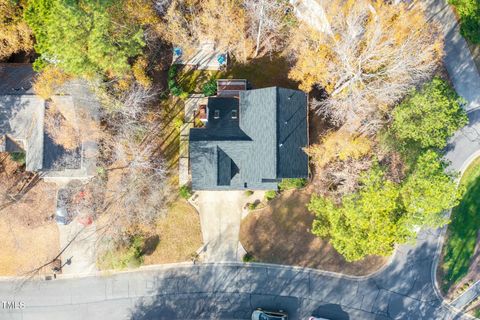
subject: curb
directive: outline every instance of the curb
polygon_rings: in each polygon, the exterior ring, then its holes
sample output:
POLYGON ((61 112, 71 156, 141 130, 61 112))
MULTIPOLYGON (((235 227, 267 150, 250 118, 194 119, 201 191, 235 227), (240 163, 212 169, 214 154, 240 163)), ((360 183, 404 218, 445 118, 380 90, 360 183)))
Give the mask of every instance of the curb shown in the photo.
MULTIPOLYGON (((439 297, 442 302, 442 305, 446 306, 450 310, 463 315, 471 319, 477 319, 477 318, 451 305, 451 303, 457 299, 458 297, 449 302, 448 302, 441 292, 438 280, 437 273, 442 252, 445 243, 446 235, 448 228, 448 224, 442 228, 437 246, 435 255, 431 270, 431 276, 435 293, 439 297)), ((473 161, 480 157, 480 150, 478 150, 466 159, 460 168, 460 174, 457 183, 457 187, 460 183, 460 181, 466 170, 473 161)), ((446 215, 450 218, 452 212, 451 208, 446 215)))

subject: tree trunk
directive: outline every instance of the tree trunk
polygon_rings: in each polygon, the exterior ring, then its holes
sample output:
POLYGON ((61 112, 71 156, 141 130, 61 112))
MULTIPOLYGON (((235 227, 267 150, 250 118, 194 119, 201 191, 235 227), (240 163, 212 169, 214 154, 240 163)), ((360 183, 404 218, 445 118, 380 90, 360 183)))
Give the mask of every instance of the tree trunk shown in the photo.
POLYGON ((257 32, 256 44, 256 48, 255 52, 254 57, 257 57, 259 51, 261 35, 263 26, 264 16, 264 4, 262 4, 261 7, 259 24, 257 32))

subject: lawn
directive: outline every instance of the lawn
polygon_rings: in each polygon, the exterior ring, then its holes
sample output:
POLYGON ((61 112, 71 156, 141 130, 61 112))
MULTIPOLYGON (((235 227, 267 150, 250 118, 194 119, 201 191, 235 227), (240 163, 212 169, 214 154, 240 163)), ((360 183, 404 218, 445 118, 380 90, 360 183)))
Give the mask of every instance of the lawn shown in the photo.
POLYGON ((287 77, 290 69, 290 64, 282 57, 274 56, 270 57, 268 56, 257 59, 251 60, 246 63, 241 63, 234 60, 230 61, 226 71, 195 70, 189 67, 184 67, 180 69, 176 78, 183 91, 189 93, 202 93, 202 88, 205 83, 212 79, 218 79, 222 78, 229 79, 247 79, 254 88, 262 88, 274 86, 278 86, 295 89, 298 89, 298 84, 287 77))
POLYGON ((146 248, 146 253, 144 259, 144 264, 158 264, 189 261, 193 253, 202 246, 202 239, 199 215, 195 209, 190 204, 184 200, 178 200, 171 205, 166 217, 160 219, 157 225, 156 232, 159 238, 151 242, 152 248, 146 248))
POLYGON ((199 216, 196 210, 186 201, 182 199, 178 199, 169 206, 166 216, 158 218, 155 228, 149 238, 139 237, 135 237, 131 239, 131 243, 129 247, 120 247, 114 250, 109 250, 99 254, 97 258, 97 267, 101 270, 119 270, 127 268, 136 268, 142 265, 149 265, 191 261, 195 253, 203 244, 199 216))
MULTIPOLYGON (((0 242, 2 245, 2 253, 0 256, 0 276, 14 276, 24 274, 50 261, 60 252, 58 229, 54 221, 32 228, 13 223, 3 218, 0 222, 0 242)), ((40 274, 52 274, 51 268, 47 267, 44 269, 40 270, 40 274)))
POLYGON ((478 251, 477 244, 478 234, 480 227, 480 158, 477 158, 466 170, 461 179, 460 184, 466 188, 466 192, 460 204, 453 209, 451 218, 452 220, 448 228, 446 241, 443 251, 443 258, 441 267, 442 281, 442 288, 446 293, 456 284, 460 282, 471 270, 470 266, 476 250, 478 251))
MULTIPOLYGON (((11 156, 5 153, 0 153, 0 242, 2 246, 2 254, 0 258, 0 275, 20 275, 44 264, 56 256, 59 251, 59 240, 58 229, 55 222, 52 218, 55 206, 56 185, 39 180, 18 201, 13 202, 6 195, 14 189, 24 177, 21 165, 13 160, 11 156)), ((51 273, 51 269, 47 268, 39 273, 51 273)))
POLYGON ((306 207, 311 195, 311 187, 301 190, 287 191, 282 193, 278 198, 272 201, 266 208, 252 212, 242 221, 240 235, 241 243, 254 261, 307 267, 355 275, 364 275, 369 274, 377 270, 386 263, 387 258, 370 256, 360 262, 348 263, 325 239, 321 239, 313 235, 310 231, 314 216, 306 207))
POLYGON ((222 73, 220 71, 202 70, 198 70, 185 66, 179 72, 176 78, 183 91, 190 94, 195 93, 202 93, 202 88, 205 83, 212 79, 216 79, 221 78, 222 73))

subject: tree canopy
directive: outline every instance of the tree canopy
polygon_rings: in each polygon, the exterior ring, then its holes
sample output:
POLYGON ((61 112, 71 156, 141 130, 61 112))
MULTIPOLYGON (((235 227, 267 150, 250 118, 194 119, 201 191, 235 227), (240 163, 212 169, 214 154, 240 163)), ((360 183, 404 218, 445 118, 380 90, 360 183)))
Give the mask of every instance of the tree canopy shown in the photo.
POLYGON ((288 1, 282 0, 278 1, 264 0, 207 0, 203 1, 193 0, 173 0, 163 18, 165 23, 163 30, 163 36, 170 42, 181 47, 187 53, 193 53, 203 41, 214 43, 216 49, 230 53, 238 60, 244 62, 251 56, 256 56, 262 48, 266 53, 272 51, 279 44, 281 36, 287 34, 286 27, 285 13, 288 6, 288 1))
POLYGON ((457 204, 461 196, 452 177, 444 171, 445 165, 434 151, 428 151, 419 157, 416 168, 403 183, 394 183, 386 178, 384 169, 377 165, 362 175, 360 179, 360 187, 357 192, 343 196, 339 205, 330 198, 313 195, 307 208, 317 215, 313 225, 312 232, 321 237, 328 237, 335 249, 349 261, 353 261, 361 259, 368 255, 379 255, 386 256, 391 254, 396 244, 400 244, 414 239, 416 235, 415 228, 438 227, 442 226, 448 222, 444 215, 444 210, 448 210, 457 204))
POLYGON ((405 213, 403 217, 406 227, 423 226, 435 228, 445 225, 448 221, 442 212, 457 205, 463 193, 463 189, 458 189, 452 175, 446 174, 446 164, 440 158, 438 154, 430 150, 420 155, 413 171, 404 182, 401 191, 401 201, 405 213))
POLYGON ((22 51, 29 51, 33 49, 33 43, 32 32, 23 19, 23 9, 26 1, 0 0, 0 60, 7 58, 13 54, 22 51))
POLYGON ((462 107, 463 101, 451 87, 443 80, 439 78, 435 78, 423 87, 420 91, 416 91, 408 98, 395 108, 393 112, 393 130, 397 138, 405 141, 418 143, 423 148, 442 148, 446 146, 447 140, 454 132, 468 123, 468 119, 465 112, 462 107))
POLYGON ((476 0, 448 0, 449 3, 455 6, 457 12, 460 17, 461 22, 461 26, 460 30, 462 35, 469 40, 474 43, 480 43, 480 1, 476 0))
POLYGON ((140 25, 125 24, 113 14, 120 11, 124 1, 105 0, 101 1, 87 0, 74 1, 70 0, 63 1, 45 0, 30 0, 25 11, 25 19, 33 30, 36 40, 35 50, 41 55, 34 63, 34 67, 39 70, 49 64, 55 64, 68 73, 77 75, 90 76, 96 74, 102 74, 112 76, 121 76, 130 70, 129 59, 139 55, 145 43, 143 37, 143 31, 140 25))
POLYGON ((292 79, 300 82, 301 90, 310 91, 312 87, 317 85, 325 89, 328 97, 316 105, 317 112, 327 115, 338 124, 348 123, 352 128, 357 128, 375 119, 405 95, 408 90, 431 77, 442 55, 442 42, 436 34, 436 27, 427 21, 420 7, 407 8, 406 4, 393 5, 384 1, 350 0, 348 1, 333 1, 324 7, 329 27, 326 31, 322 32, 309 25, 301 24, 293 34, 289 47, 295 63, 290 73, 292 79))
POLYGON ((398 223, 400 209, 398 200, 400 193, 398 186, 385 179, 382 171, 377 167, 363 175, 361 179, 362 186, 358 193, 351 194, 344 197, 341 205, 337 205, 330 199, 314 195, 307 208, 316 214, 316 218, 313 224, 312 232, 321 237, 328 237, 333 247, 349 261, 359 260, 367 255, 390 255, 395 243, 405 241, 407 237, 398 223))

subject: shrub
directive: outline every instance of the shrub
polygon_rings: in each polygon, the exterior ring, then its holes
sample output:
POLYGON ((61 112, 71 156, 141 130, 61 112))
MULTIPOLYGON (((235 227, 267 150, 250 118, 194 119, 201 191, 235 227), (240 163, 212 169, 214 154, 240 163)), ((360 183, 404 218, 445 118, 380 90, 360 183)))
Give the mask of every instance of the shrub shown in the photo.
POLYGON ((216 80, 217 79, 213 78, 211 79, 203 85, 202 89, 202 93, 206 96, 212 96, 216 94, 217 88, 216 80))
POLYGON ((249 210, 255 210, 257 206, 257 203, 248 203, 247 205, 249 210))
POLYGON ((119 248, 116 250, 107 251, 99 260, 99 265, 101 269, 115 269, 136 268, 142 265, 144 261, 143 254, 144 237, 136 235, 138 236, 132 236, 127 247, 119 248))
POLYGON ((175 85, 169 88, 171 93, 175 96, 181 96, 183 92, 181 88, 176 84, 175 85))
POLYGON ((145 88, 150 88, 152 85, 152 80, 148 75, 147 73, 148 63, 147 59, 143 56, 142 56, 136 60, 132 67, 132 71, 134 76, 138 83, 142 85, 145 88))
POLYGON ((180 197, 184 198, 185 199, 189 199, 192 195, 191 188, 185 185, 180 187, 179 192, 180 197))
POLYGON ((474 43, 480 43, 480 2, 477 0, 449 0, 449 3, 455 6, 456 10, 460 17, 461 23, 461 34, 467 39, 474 43))
POLYGON ((254 262, 256 261, 253 256, 249 253, 246 253, 243 257, 243 259, 242 257, 243 262, 247 263, 250 262, 254 262))
POLYGON ((248 190, 246 191, 245 192, 246 197, 247 196, 251 196, 254 192, 252 190, 248 190))
POLYGON ((176 130, 180 131, 182 126, 184 123, 183 119, 179 117, 176 117, 173 122, 173 124, 176 130))
POLYGON ((46 100, 50 99, 56 92, 70 77, 58 68, 52 66, 48 66, 42 70, 35 80, 33 87, 35 94, 46 100))
POLYGON ((26 160, 26 154, 23 152, 13 152, 9 154, 11 155, 10 156, 11 160, 17 162, 18 164, 23 166, 25 164, 26 160))
POLYGON ((180 99, 185 100, 189 97, 189 93, 184 91, 182 91, 179 96, 180 99))
POLYGON ((282 179, 282 181, 278 184, 279 190, 283 191, 293 189, 299 189, 305 187, 307 184, 307 179, 301 178, 289 178, 287 179, 282 179))
POLYGON ((271 201, 272 200, 276 197, 277 193, 275 190, 270 190, 265 193, 265 198, 267 201, 271 201))
MULTIPOLYGON (((178 71, 178 66, 176 65, 172 65, 169 70, 168 73, 168 82, 167 80, 168 87, 172 95, 180 97, 183 93, 184 94, 183 90, 178 83, 176 78, 178 71)), ((188 92, 187 95, 188 97, 188 92)))

